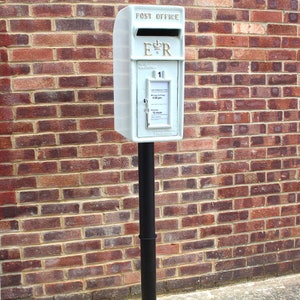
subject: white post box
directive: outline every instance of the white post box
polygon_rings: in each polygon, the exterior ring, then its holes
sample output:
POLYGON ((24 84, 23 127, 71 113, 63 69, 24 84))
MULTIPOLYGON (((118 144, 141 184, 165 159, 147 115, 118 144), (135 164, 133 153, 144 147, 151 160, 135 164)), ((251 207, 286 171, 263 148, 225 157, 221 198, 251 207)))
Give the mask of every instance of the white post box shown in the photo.
POLYGON ((115 130, 130 140, 136 142, 145 142, 168 141, 183 139, 184 73, 184 35, 185 25, 184 8, 176 6, 131 5, 121 10, 118 14, 115 21, 113 36, 114 82, 114 96, 115 130))

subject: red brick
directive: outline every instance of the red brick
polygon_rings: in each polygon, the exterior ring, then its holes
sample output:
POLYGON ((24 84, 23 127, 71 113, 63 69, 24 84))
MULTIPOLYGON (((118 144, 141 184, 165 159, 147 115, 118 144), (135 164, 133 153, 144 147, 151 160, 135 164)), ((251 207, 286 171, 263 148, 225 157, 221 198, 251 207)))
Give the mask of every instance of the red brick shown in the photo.
POLYGON ((232 7, 232 1, 226 0, 213 0, 209 2, 208 2, 205 0, 199 0, 198 2, 199 6, 203 6, 216 7, 220 8, 221 7, 232 7))
POLYGON ((87 289, 100 289, 100 290, 108 287, 119 286, 121 285, 122 279, 120 275, 117 276, 100 278, 95 279, 87 280, 87 289))
POLYGON ((99 188, 74 188, 72 189, 64 189, 63 192, 63 198, 66 199, 74 199, 79 198, 77 199, 84 198, 91 198, 98 197, 100 194, 99 188))
POLYGON ((49 20, 11 20, 10 23, 11 28, 12 32, 30 32, 47 31, 51 31, 51 21, 49 20))
POLYGON ((209 150, 213 148, 213 140, 209 138, 205 138, 207 139, 193 140, 186 140, 182 142, 181 150, 185 151, 200 150, 198 149, 205 150, 209 150))
POLYGON ((93 73, 97 73, 110 74, 113 72, 113 68, 112 63, 94 62, 82 62, 80 63, 79 64, 79 72, 82 74, 93 73))
POLYGON ((244 36, 231 36, 225 35, 227 36, 217 36, 216 39, 216 46, 219 47, 230 47, 228 46, 235 47, 248 47, 249 45, 249 38, 244 36))
POLYGON ((8 191, 16 189, 29 188, 36 188, 36 177, 27 177, 21 178, 23 177, 19 178, 13 178, 5 179, 0 178, 0 190, 4 191, 8 191))
POLYGON ((282 12, 273 11, 257 10, 251 12, 251 21, 256 22, 264 22, 264 23, 268 22, 281 23, 282 21, 282 12))
POLYGON ((296 109, 298 108, 298 104, 296 99, 289 99, 286 98, 282 99, 273 99, 268 101, 268 105, 269 109, 273 109, 272 110, 276 109, 281 110, 296 109))
POLYGON ((185 227, 194 227, 208 225, 212 225, 215 221, 215 219, 213 215, 200 215, 202 216, 184 217, 182 219, 182 226, 185 227))
POLYGON ((48 107, 42 106, 32 106, 28 107, 18 107, 16 110, 16 118, 19 119, 28 119, 28 118, 32 119, 50 117, 56 117, 57 115, 57 111, 55 106, 46 106, 48 107))
POLYGON ((254 58, 252 57, 256 57, 256 60, 263 61, 265 61, 267 56, 267 52, 264 50, 258 50, 253 48, 249 49, 245 49, 235 49, 233 50, 232 59, 237 60, 243 60, 250 61, 254 58))
POLYGON ((112 6, 103 5, 99 6, 95 5, 89 5, 81 4, 77 6, 77 12, 76 10, 77 16, 84 17, 88 17, 86 16, 93 17, 98 17, 96 18, 105 17, 113 17, 114 15, 114 7, 112 6))
POLYGON ((98 85, 97 81, 97 77, 93 76, 73 76, 69 77, 60 77, 59 80, 59 86, 62 88, 74 88, 93 87, 97 87, 98 85))
POLYGON ((300 187, 300 184, 297 182, 286 182, 288 183, 283 183, 282 191, 285 192, 290 192, 299 191, 300 187))
POLYGON ((240 268, 245 268, 246 266, 246 259, 234 259, 232 260, 228 260, 221 262, 217 262, 216 265, 216 269, 217 271, 224 270, 230 270, 240 268))
POLYGON ((251 171, 265 170, 280 169, 281 169, 281 161, 279 160, 264 160, 262 161, 255 161, 251 163, 251 171))
POLYGON ((254 221, 248 222, 250 221, 234 224, 234 233, 238 233, 254 231, 258 231, 263 230, 265 226, 265 222, 262 220, 258 221, 254 221))
POLYGON ((15 5, 1 5, 1 8, 0 17, 6 18, 17 17, 23 17, 28 16, 29 12, 29 6, 27 5, 19 5, 13 4, 15 5))
POLYGON ((64 147, 62 148, 50 148, 42 149, 38 151, 38 158, 41 159, 45 159, 64 158, 77 157, 77 151, 76 147, 64 147))
POLYGON ((45 287, 46 292, 48 295, 67 294, 73 292, 83 291, 83 285, 82 281, 76 281, 74 282, 64 282, 60 283, 46 284, 45 287))
POLYGON ((296 60, 297 55, 296 51, 292 50, 270 50, 269 52, 268 50, 267 56, 268 60, 285 60, 296 60))
POLYGON ((32 6, 32 10, 34 18, 35 17, 71 17, 72 15, 72 7, 71 5, 67 5, 61 4, 63 5, 57 4, 38 4, 32 6))
MULTIPOLYGON (((187 35, 185 40, 186 46, 212 46, 213 44, 213 42, 212 37, 208 36, 204 36, 200 35, 201 36, 195 36, 187 35)), ((220 53, 216 53, 217 56, 220 53)))
POLYGON ((17 78, 13 80, 13 87, 17 90, 23 91, 26 90, 47 89, 51 89, 55 87, 55 81, 53 77, 34 77, 30 78, 17 78))
POLYGON ((37 207, 33 206, 17 206, 13 207, 2 207, 1 210, 1 214, 2 218, 14 218, 24 216, 22 217, 33 215, 37 215, 37 207))
POLYGON ((240 245, 244 245, 249 243, 248 234, 243 234, 245 235, 234 235, 230 236, 222 237, 218 239, 218 243, 219 247, 227 247, 240 245))
POLYGON ((42 219, 27 220, 23 221, 23 226, 26 231, 40 230, 51 229, 60 228, 61 226, 60 219, 58 218, 40 218, 42 219))
POLYGON ((111 196, 119 196, 126 195, 130 194, 130 187, 127 185, 121 185, 123 186, 119 186, 113 187, 115 186, 106 187, 104 190, 106 195, 111 196))
POLYGON ((245 87, 225 87, 227 88, 222 87, 220 88, 218 88, 218 97, 221 98, 248 98, 249 96, 249 89, 245 87))
POLYGON ((55 20, 56 30, 59 31, 92 31, 95 29, 94 26, 94 22, 93 20, 85 19, 57 19, 59 20, 55 20))
POLYGON ((82 157, 104 157, 110 155, 110 156, 114 156, 118 155, 118 149, 117 145, 107 144, 105 145, 97 145, 87 146, 83 146, 80 148, 82 157))
POLYGON ((268 78, 269 84, 272 85, 289 85, 296 84, 297 82, 297 75, 269 75, 268 78))
POLYGON ((159 232, 167 230, 174 230, 178 229, 178 220, 172 220, 168 219, 170 220, 165 220, 157 221, 155 225, 157 231, 159 232))
MULTIPOLYGON (((29 122, 0 122, 0 134, 4 134, 9 135, 15 133, 33 133, 33 124, 29 122)), ((0 117, 1 119, 1 115, 0 117)))
POLYGON ((36 103, 55 103, 74 102, 75 100, 75 95, 73 91, 53 91, 49 92, 38 92, 34 94, 34 99, 36 103))
POLYGON ((25 75, 29 74, 30 70, 30 69, 29 65, 23 64, 17 64, 5 65, 5 64, 1 66, 0 75, 1 76, 6 76, 21 75, 25 75))
POLYGON ((197 231, 195 230, 180 230, 182 231, 177 231, 165 233, 164 236, 164 242, 168 243, 172 243, 176 241, 181 241, 195 239, 197 234, 197 231))
POLYGON ((296 221, 294 216, 292 217, 285 217, 287 218, 282 217, 279 219, 280 218, 274 219, 270 219, 266 221, 266 229, 274 228, 289 227, 295 226, 296 221))
POLYGON ((187 179, 185 180, 175 180, 169 181, 171 180, 165 181, 163 183, 163 190, 166 191, 176 190, 183 189, 195 189, 197 185, 195 179, 187 179))
POLYGON ((265 9, 266 7, 265 1, 257 0, 234 0, 234 8, 239 8, 256 9, 265 9))
POLYGON ((32 44, 33 46, 42 47, 59 47, 74 46, 73 36, 69 34, 54 33, 56 34, 51 33, 45 34, 46 33, 42 34, 35 34, 33 37, 32 44))
POLYGON ((278 216, 277 217, 280 215, 280 209, 277 207, 273 207, 275 208, 263 208, 255 209, 250 212, 251 218, 251 219, 266 218, 278 216))
POLYGON ((239 61, 230 62, 227 61, 217 62, 217 70, 218 72, 222 72, 241 73, 248 73, 249 66, 249 62, 239 61))
MULTIPOLYGON (((78 34, 77 39, 77 45, 80 46, 110 46, 112 43, 112 37, 110 34, 102 33, 100 34, 78 34)), ((66 43, 65 46, 67 46, 66 43)))
POLYGON ((274 71, 278 72, 282 71, 282 63, 280 62, 252 62, 251 65, 251 71, 256 72, 274 72, 274 71))
MULTIPOLYGON (((72 104, 74 105, 65 105, 61 106, 61 113, 63 117, 81 117, 88 116, 90 117, 99 115, 99 109, 98 105, 92 104, 80 104, 82 105, 76 104, 77 105, 72 104)), ((87 128, 90 129, 92 128, 87 128)))
POLYGON ((96 49, 92 48, 82 48, 78 49, 66 48, 61 48, 57 49, 57 55, 59 59, 68 60, 79 60, 96 59, 96 49))
POLYGON ((85 216, 67 217, 65 218, 64 222, 66 226, 67 227, 72 227, 70 228, 79 227, 89 226, 98 225, 102 224, 102 219, 101 215, 83 215, 85 216))
POLYGON ((203 238, 211 236, 213 236, 228 235, 232 233, 232 226, 230 225, 221 225, 219 226, 212 226, 205 228, 201 228, 200 231, 201 237, 203 238))
POLYGON ((120 273, 131 272, 132 270, 132 266, 131 262, 127 261, 129 262, 118 262, 110 264, 107 265, 107 274, 115 274, 120 273))
POLYGON ((236 148, 240 148, 248 147, 250 143, 249 144, 249 139, 246 137, 242 138, 220 138, 218 141, 217 145, 217 149, 221 149, 236 148))
POLYGON ((29 261, 21 261, 23 262, 18 261, 4 262, 2 265, 3 274, 4 273, 13 273, 25 271, 30 271, 36 269, 40 269, 41 267, 41 262, 37 260, 33 260, 29 261))
POLYGON ((202 50, 204 49, 199 50, 199 53, 198 58, 201 59, 213 58, 218 59, 230 59, 232 56, 232 50, 226 49, 219 48, 215 49, 208 49, 202 50))
POLYGON ((249 13, 247 10, 225 9, 218 9, 216 18, 217 20, 228 21, 230 20, 235 21, 249 21, 249 13))
POLYGON ((32 203, 45 202, 50 201, 50 202, 58 200, 59 198, 58 190, 56 189, 54 190, 46 190, 32 191, 28 191, 20 192, 19 199, 21 203, 34 202, 32 203))
POLYGON ((54 135, 52 134, 44 134, 42 135, 25 136, 21 136, 17 138, 16 139, 16 146, 17 148, 36 147, 47 146, 54 145, 56 144, 54 135))
POLYGON ((288 1, 282 0, 270 0, 268 3, 268 9, 288 10, 297 10, 298 8, 298 1, 292 0, 288 1))
POLYGON ((280 188, 279 184, 268 184, 270 185, 266 185, 252 186, 251 189, 251 195, 259 195, 268 194, 272 194, 280 192, 280 188))
POLYGON ((3 92, 7 92, 10 91, 11 87, 11 80, 7 78, 3 78, 1 79, 0 80, 0 88, 3 92))
POLYGON ((203 33, 212 33, 227 34, 232 33, 232 24, 230 23, 223 23, 203 22, 199 22, 198 25, 198 32, 203 33))
POLYGON ((212 270, 212 264, 210 263, 205 263, 201 262, 200 264, 195 264, 191 266, 186 266, 180 267, 180 272, 181 276, 185 276, 190 275, 188 276, 195 274, 201 274, 210 273, 212 270))
POLYGON ((105 101, 114 99, 113 98, 113 92, 110 90, 101 90, 103 89, 95 91, 94 90, 88 91, 83 90, 78 92, 78 97, 81 101, 92 102, 105 101))
POLYGON ((74 132, 72 133, 62 133, 59 135, 60 143, 63 145, 71 144, 75 144, 90 143, 97 142, 97 136, 96 132, 74 132))
POLYGON ((32 150, 0 150, 0 162, 11 162, 21 160, 30 160, 34 159, 34 151, 32 150))
POLYGON ((16 204, 16 196, 15 192, 0 192, 0 205, 6 204, 7 205, 12 204, 16 204))
POLYGON ((74 120, 63 120, 61 121, 57 120, 54 120, 50 121, 38 121, 37 124, 38 128, 38 132, 58 132, 75 131, 77 127, 76 126, 76 121, 74 120))
POLYGON ((54 270, 52 271, 47 271, 31 273, 27 273, 25 276, 25 282, 28 284, 37 284, 42 283, 59 281, 63 280, 63 271, 61 270, 54 270))
POLYGON ((228 223, 240 221, 249 219, 248 218, 248 211, 241 211, 239 212, 229 212, 219 213, 218 218, 219 219, 217 219, 219 223, 228 223))
POLYGON ((254 48, 258 47, 267 48, 279 48, 281 43, 281 39, 276 37, 270 38, 272 37, 250 37, 249 39, 249 43, 250 47, 254 47, 254 48))
POLYGON ((42 49, 43 48, 39 49, 13 49, 12 52, 12 61, 26 61, 30 62, 35 61, 45 61, 52 60, 53 58, 53 50, 48 48, 42 49))
POLYGON ((234 187, 226 188, 222 188, 218 190, 218 196, 221 198, 225 198, 240 197, 244 197, 249 195, 248 187, 246 186, 241 186, 239 187, 234 187))
POLYGON ((79 240, 82 238, 80 229, 76 229, 72 230, 68 230, 54 231, 50 231, 43 233, 43 238, 44 242, 63 242, 71 240, 79 240))
POLYGON ((15 299, 30 298, 34 297, 34 292, 32 287, 28 288, 20 287, 14 287, 10 288, 7 288, 2 290, 2 295, 4 299, 15 299))
POLYGON ((5 277, 4 275, 1 279, 2 288, 16 286, 20 286, 21 284, 21 275, 7 275, 7 273, 5 277))
POLYGON ((24 34, 9 34, 11 35, 5 34, 0 34, 0 47, 20 46, 24 46, 28 45, 29 41, 29 39, 28 35, 24 34))
POLYGON ((46 204, 42 206, 41 211, 42 215, 47 215, 64 214, 79 213, 79 205, 77 204, 67 203, 69 204, 46 204))
POLYGON ((89 252, 86 256, 87 263, 100 263, 113 261, 122 259, 123 257, 121 250, 112 250, 110 251, 105 251, 90 253, 89 252))
POLYGON ((45 266, 47 269, 50 268, 59 268, 75 266, 79 266, 83 265, 82 256, 80 255, 76 255, 78 256, 70 256, 66 257, 56 258, 45 259, 45 266))
MULTIPOLYGON (((67 254, 87 252, 90 253, 94 251, 99 251, 101 248, 101 243, 98 239, 98 241, 94 240, 96 241, 89 241, 77 242, 67 243, 65 246, 65 251, 67 254)), ((73 274, 72 270, 71 269, 69 273, 71 273, 73 274)))
POLYGON ((7 50, 1 49, 0 50, 0 62, 8 62, 8 57, 7 50))
POLYGON ((39 187, 54 187, 52 188, 59 187, 68 187, 73 186, 71 187, 79 186, 80 176, 79 174, 76 174, 72 175, 55 175, 57 176, 48 175, 40 176, 39 181, 39 187))
POLYGON ((27 258, 47 257, 52 256, 60 256, 62 252, 61 246, 59 245, 49 245, 45 246, 40 246, 28 247, 24 248, 24 257, 27 258))
POLYGON ((100 275, 104 275, 103 267, 101 266, 92 266, 90 267, 76 268, 68 270, 68 275, 67 275, 69 279, 78 279, 91 277, 95 277, 100 275))
POLYGON ((40 235, 37 233, 22 233, 20 234, 4 234, 2 235, 1 240, 2 246, 22 246, 35 244, 39 244, 40 242, 40 235))
POLYGON ((98 172, 96 173, 87 173, 82 175, 82 182, 84 185, 99 184, 114 184, 119 183, 120 179, 120 175, 119 172, 104 172, 100 173, 98 172))
POLYGON ((32 174, 54 173, 57 172, 57 164, 54 162, 47 162, 43 163, 23 163, 19 164, 18 169, 18 173, 19 175, 32 174))
POLYGON ((102 226, 101 228, 97 227, 87 228, 85 231, 85 236, 86 238, 107 237, 112 237, 118 235, 120 235, 121 231, 121 226, 117 225, 113 225, 111 226, 102 226))
POLYGON ((65 161, 61 162, 61 170, 64 172, 75 172, 90 171, 99 169, 99 164, 98 160, 81 160, 77 161, 65 161))
POLYGON ((74 68, 72 63, 62 62, 58 62, 60 63, 38 63, 33 65, 33 73, 36 74, 51 74, 55 75, 72 74, 74 73, 74 68))

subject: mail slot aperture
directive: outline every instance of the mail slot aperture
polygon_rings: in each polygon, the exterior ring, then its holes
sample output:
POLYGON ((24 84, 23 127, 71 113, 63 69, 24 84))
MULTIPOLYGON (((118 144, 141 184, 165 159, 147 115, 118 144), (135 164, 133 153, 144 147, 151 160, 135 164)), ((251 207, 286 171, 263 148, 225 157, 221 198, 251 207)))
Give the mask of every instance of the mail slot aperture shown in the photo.
POLYGON ((175 37, 179 36, 180 32, 180 30, 178 29, 161 29, 145 28, 141 28, 137 30, 137 36, 170 36, 175 37))

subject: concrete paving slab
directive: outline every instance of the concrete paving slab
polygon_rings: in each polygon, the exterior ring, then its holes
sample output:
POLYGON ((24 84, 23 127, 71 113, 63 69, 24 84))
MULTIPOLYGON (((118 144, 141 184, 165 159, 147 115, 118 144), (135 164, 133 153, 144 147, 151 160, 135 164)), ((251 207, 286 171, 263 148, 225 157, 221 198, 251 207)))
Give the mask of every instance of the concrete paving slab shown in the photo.
POLYGON ((158 300, 229 300, 296 300, 300 299, 300 274, 272 278, 260 281, 255 281, 206 290, 200 290, 196 292, 164 296, 158 297, 158 300))

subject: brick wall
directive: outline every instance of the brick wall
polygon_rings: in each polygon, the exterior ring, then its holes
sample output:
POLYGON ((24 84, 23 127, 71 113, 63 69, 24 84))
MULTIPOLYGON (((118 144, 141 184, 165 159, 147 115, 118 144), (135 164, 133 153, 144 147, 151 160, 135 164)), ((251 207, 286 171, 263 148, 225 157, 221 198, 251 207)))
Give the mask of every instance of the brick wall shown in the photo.
POLYGON ((117 1, 113 0, 55 1, 0 0, 0 133, 1 273, 2 299, 92 299, 121 298, 139 293, 140 272, 139 267, 137 155, 137 145, 122 138, 113 129, 112 28, 118 10, 125 5, 135 3, 186 5, 186 78, 185 101, 185 139, 179 142, 156 143, 156 191, 158 291, 165 292, 218 285, 233 281, 300 271, 300 194, 299 75, 300 44, 299 9, 297 0, 181 0, 117 1))

